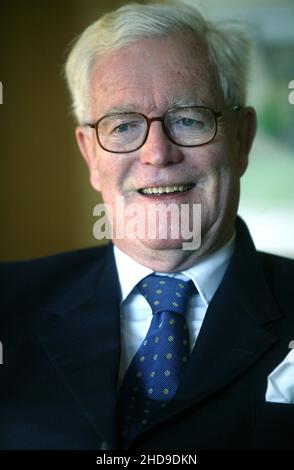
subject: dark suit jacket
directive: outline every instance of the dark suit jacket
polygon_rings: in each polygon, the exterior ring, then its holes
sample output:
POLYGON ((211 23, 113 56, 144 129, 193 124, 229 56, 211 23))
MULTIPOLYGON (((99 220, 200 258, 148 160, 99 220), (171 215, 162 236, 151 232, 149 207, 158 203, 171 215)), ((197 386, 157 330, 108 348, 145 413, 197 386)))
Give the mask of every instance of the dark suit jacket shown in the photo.
MULTIPOLYGON (((116 417, 117 385, 120 351, 119 285, 111 246, 103 247, 62 254, 38 260, 3 264, 0 269, 0 340, 3 346, 3 363, 0 367, 0 449, 82 449, 119 448, 116 417)), ((130 448, 182 450, 187 449, 294 449, 294 405, 265 403, 267 376, 287 355, 289 342, 294 339, 293 293, 294 289, 294 262, 280 257, 257 253, 244 223, 238 219, 235 252, 221 284, 211 302, 187 368, 184 381, 175 399, 158 413, 144 431, 130 444, 130 448)))

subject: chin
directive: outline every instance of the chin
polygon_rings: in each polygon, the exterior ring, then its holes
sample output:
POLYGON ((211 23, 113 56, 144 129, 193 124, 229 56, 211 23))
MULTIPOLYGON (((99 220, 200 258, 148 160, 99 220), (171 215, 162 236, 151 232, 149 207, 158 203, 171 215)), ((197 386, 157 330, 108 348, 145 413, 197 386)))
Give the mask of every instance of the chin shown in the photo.
POLYGON ((177 239, 144 239, 139 242, 146 248, 153 250, 182 250, 183 248, 183 244, 187 240, 177 239))

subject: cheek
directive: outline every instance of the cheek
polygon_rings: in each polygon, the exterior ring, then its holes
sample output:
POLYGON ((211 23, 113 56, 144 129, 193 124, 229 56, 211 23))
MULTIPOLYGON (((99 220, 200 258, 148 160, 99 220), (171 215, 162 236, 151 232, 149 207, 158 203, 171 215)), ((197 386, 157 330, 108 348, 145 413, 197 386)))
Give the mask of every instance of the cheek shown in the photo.
POLYGON ((225 144, 219 145, 215 144, 210 146, 208 150, 202 154, 195 160, 197 169, 205 178, 212 183, 214 180, 216 184, 218 180, 223 179, 226 174, 230 174, 232 163, 230 156, 230 150, 225 144))
POLYGON ((207 194, 209 199, 211 207, 215 214, 224 214, 235 210, 239 199, 240 181, 237 162, 237 154, 233 152, 229 146, 223 148, 221 153, 218 153, 218 157, 213 166, 211 175, 212 183, 211 194, 207 194))
POLYGON ((238 153, 237 151, 235 139, 223 138, 221 142, 212 147, 211 153, 208 159, 213 172, 214 171, 221 175, 227 175, 228 178, 234 179, 239 176, 238 153))
POLYGON ((118 195, 122 191, 123 185, 127 178, 129 171, 129 166, 127 160, 123 160, 121 155, 117 156, 110 154, 108 155, 101 155, 97 157, 97 168, 99 177, 101 192, 104 200, 112 199, 115 195, 118 195))
POLYGON ((202 155, 201 165, 201 171, 203 175, 202 200, 207 203, 207 208, 217 207, 221 207, 227 204, 232 197, 234 192, 237 191, 239 178, 237 174, 237 167, 234 161, 234 156, 230 147, 224 144, 220 145, 215 144, 210 150, 206 155, 202 155))

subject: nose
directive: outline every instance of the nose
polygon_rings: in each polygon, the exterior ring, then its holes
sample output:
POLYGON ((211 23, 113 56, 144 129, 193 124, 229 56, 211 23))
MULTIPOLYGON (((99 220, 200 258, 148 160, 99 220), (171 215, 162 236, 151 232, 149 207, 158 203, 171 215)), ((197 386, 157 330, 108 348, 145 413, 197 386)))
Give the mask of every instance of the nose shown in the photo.
POLYGON ((170 141, 163 130, 162 123, 154 119, 150 126, 148 136, 146 141, 140 150, 140 159, 142 163, 147 164, 154 165, 152 166, 162 167, 181 162, 184 157, 181 148, 175 144, 170 141))

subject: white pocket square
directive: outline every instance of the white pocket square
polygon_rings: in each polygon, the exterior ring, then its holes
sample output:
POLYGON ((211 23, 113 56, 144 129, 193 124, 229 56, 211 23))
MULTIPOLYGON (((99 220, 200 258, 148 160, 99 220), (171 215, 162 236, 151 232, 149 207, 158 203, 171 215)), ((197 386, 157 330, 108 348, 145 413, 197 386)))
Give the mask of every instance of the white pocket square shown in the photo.
POLYGON ((287 403, 289 404, 294 403, 294 348, 288 354, 284 360, 274 369, 268 377, 267 382, 267 388, 265 398, 267 402, 283 403, 287 403))

